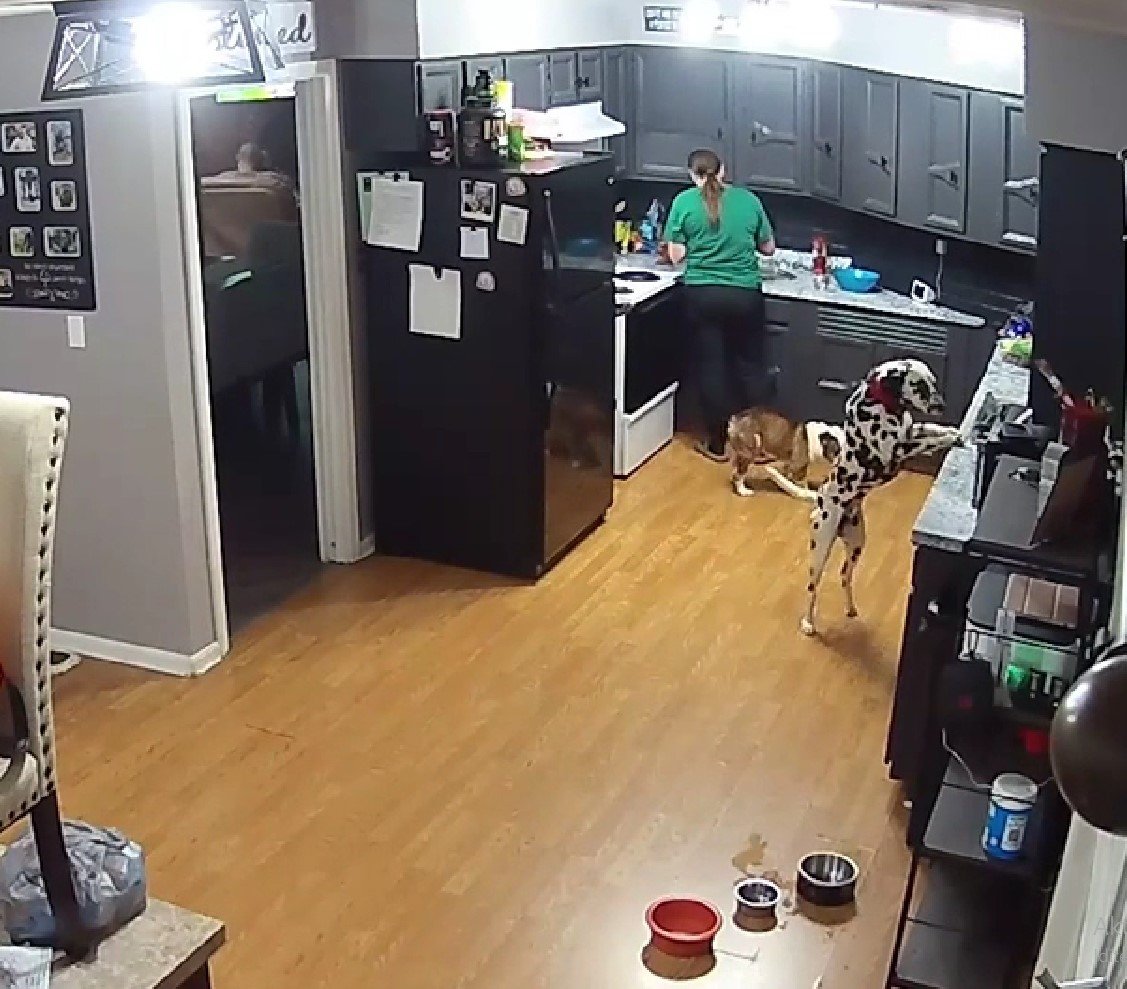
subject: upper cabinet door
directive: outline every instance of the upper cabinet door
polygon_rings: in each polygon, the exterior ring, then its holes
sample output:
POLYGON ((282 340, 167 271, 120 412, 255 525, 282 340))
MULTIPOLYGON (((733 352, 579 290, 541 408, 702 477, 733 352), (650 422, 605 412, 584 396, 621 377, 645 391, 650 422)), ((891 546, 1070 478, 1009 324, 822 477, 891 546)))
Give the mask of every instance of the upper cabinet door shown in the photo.
POLYGON ((578 100, 577 56, 573 50, 568 52, 555 52, 550 55, 549 70, 549 97, 551 106, 557 106, 573 104, 578 100))
POLYGON ((506 57, 505 62, 506 78, 513 83, 514 105, 519 108, 535 110, 546 110, 549 104, 548 79, 548 57, 543 54, 526 54, 506 57))
POLYGON ((735 179, 751 186, 796 191, 804 188, 802 160, 803 76, 801 62, 781 59, 753 57, 739 60, 735 64, 739 125, 735 137, 735 179))
POLYGON ((418 68, 419 90, 419 105, 422 112, 444 109, 458 110, 461 106, 462 62, 441 62, 422 62, 418 68))
POLYGON ((967 211, 967 171, 969 120, 969 92, 960 88, 910 80, 902 83, 901 102, 901 141, 899 218, 912 224, 941 231, 960 233, 965 232, 967 211))
POLYGON ((843 148, 843 202, 848 206, 887 216, 896 216, 898 161, 899 80, 895 77, 858 70, 848 70, 845 78, 843 148))
POLYGON ((634 83, 636 96, 635 163, 638 175, 687 181, 687 158, 694 149, 706 147, 716 150, 722 159, 730 159, 731 136, 728 59, 714 53, 672 48, 644 48, 634 52, 634 83))
POLYGON ((614 155, 618 174, 626 174, 630 166, 629 157, 630 141, 633 131, 630 94, 629 59, 626 52, 619 48, 606 49, 602 54, 601 82, 603 107, 606 114, 626 125, 627 134, 610 138, 609 145, 614 155))
POLYGON ((577 85, 579 102, 592 102, 603 98, 603 52, 596 50, 594 51, 583 51, 578 54, 578 74, 577 85))
POLYGON ((505 59, 500 56, 479 56, 465 61, 465 78, 467 83, 472 85, 476 79, 478 72, 482 70, 488 71, 492 80, 496 81, 505 78, 505 59))
POLYGON ((1002 159, 1005 168, 1002 190, 1002 225, 1000 242, 1025 249, 1035 249, 1037 242, 1041 152, 1039 144, 1027 134, 1023 101, 1001 97, 1003 128, 1003 150, 1002 159))
POLYGON ((974 91, 970 98, 969 200, 967 234, 980 242, 1032 251, 1036 249, 1037 238, 1041 152, 1038 143, 1026 134, 1024 108, 1021 99, 974 91))
POLYGON ((833 201, 840 201, 842 191, 842 71, 839 66, 823 63, 812 63, 808 72, 810 104, 811 138, 809 145, 809 171, 811 190, 814 195, 833 201))

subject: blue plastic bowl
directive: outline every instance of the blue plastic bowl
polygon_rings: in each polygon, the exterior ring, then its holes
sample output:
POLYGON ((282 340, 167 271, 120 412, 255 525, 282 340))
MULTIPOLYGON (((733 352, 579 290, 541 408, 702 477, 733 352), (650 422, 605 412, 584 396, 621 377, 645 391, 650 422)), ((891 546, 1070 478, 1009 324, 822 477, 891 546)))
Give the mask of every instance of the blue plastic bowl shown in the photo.
POLYGON ((839 286, 845 291, 857 293, 863 293, 872 291, 879 287, 880 279, 880 273, 851 267, 835 270, 834 275, 839 286))

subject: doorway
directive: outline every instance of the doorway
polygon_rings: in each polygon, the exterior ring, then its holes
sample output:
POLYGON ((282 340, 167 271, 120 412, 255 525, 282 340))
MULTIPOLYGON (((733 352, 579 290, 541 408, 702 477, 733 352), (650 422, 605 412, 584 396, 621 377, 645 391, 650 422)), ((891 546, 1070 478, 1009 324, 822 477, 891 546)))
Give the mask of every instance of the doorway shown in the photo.
POLYGON ((210 405, 225 603, 230 635, 236 636, 256 619, 274 610, 321 571, 310 377, 310 341, 302 226, 302 176, 298 161, 296 107, 292 87, 289 92, 274 90, 192 96, 189 103, 192 176, 198 219, 197 243, 207 361, 206 389, 210 405))

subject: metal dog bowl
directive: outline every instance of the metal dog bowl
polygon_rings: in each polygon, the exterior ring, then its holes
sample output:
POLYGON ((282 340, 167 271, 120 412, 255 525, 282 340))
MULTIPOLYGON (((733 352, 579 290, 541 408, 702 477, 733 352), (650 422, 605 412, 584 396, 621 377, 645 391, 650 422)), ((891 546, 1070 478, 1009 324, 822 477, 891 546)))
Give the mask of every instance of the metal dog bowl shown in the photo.
POLYGON ((761 878, 746 878, 737 882, 735 887, 736 915, 738 921, 746 923, 758 923, 774 921, 776 909, 781 899, 781 890, 777 884, 769 880, 761 878))
POLYGON ((804 900, 817 906, 843 906, 854 902, 859 871, 855 862, 847 856, 832 852, 818 852, 804 856, 798 865, 797 880, 797 893, 804 900))

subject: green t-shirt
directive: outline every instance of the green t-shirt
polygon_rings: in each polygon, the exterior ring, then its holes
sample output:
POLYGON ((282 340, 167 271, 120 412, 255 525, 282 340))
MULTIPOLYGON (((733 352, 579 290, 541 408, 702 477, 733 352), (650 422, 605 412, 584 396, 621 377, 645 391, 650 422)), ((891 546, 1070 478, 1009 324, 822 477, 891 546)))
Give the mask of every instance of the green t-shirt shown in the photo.
POLYGON ((720 220, 715 227, 710 224, 701 190, 695 186, 678 194, 672 203, 665 229, 666 240, 686 245, 686 267, 684 281, 686 285, 719 285, 755 289, 762 285, 756 251, 757 247, 773 238, 773 232, 760 199, 748 189, 725 185, 720 200, 720 220))

